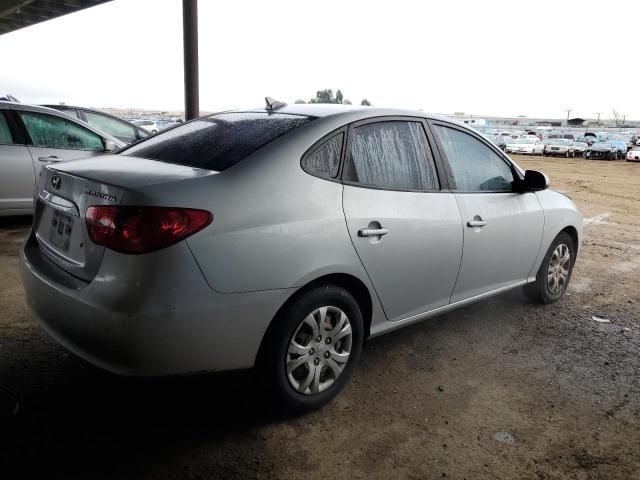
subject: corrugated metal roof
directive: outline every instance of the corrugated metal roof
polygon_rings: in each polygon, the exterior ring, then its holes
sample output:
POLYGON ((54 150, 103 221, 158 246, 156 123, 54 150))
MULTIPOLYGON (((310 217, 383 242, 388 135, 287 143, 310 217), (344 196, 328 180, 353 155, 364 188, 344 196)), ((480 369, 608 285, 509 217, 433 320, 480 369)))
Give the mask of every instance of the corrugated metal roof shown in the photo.
POLYGON ((6 33, 61 16, 104 3, 111 0, 0 0, 0 35, 6 33))

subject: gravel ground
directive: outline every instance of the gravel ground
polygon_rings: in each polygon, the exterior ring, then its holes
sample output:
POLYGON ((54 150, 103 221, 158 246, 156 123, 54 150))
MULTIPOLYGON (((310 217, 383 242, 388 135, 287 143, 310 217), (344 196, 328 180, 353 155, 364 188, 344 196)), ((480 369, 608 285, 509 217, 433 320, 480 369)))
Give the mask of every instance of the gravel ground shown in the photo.
POLYGON ((247 373, 190 376, 166 379, 131 379, 105 373, 66 352, 29 319, 17 273, 19 244, 26 234, 30 219, 0 219, 0 478, 78 478, 82 479, 175 478, 503 478, 640 479, 640 164, 518 157, 523 167, 543 169, 550 177, 555 188, 572 196, 587 220, 584 241, 567 297, 553 306, 530 306, 518 290, 370 341, 347 390, 325 409, 299 418, 277 418, 268 412, 247 373), (592 316, 608 319, 611 323, 597 323, 592 316))

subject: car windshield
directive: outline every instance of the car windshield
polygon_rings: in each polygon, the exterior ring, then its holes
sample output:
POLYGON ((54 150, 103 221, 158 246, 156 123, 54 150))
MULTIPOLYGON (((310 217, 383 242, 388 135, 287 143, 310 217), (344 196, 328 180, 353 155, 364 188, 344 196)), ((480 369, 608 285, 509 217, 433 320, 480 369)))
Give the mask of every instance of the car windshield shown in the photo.
POLYGON ((534 144, 536 140, 531 138, 521 138, 516 140, 516 143, 521 144, 534 144))
POLYGON ((162 132, 132 146, 122 151, 123 154, 216 171, 222 171, 234 165, 278 137, 312 121, 316 117, 262 112, 229 112, 201 118, 162 132))
POLYGON ((548 146, 549 145, 563 145, 566 143, 565 140, 561 139, 551 139, 547 141, 548 146))

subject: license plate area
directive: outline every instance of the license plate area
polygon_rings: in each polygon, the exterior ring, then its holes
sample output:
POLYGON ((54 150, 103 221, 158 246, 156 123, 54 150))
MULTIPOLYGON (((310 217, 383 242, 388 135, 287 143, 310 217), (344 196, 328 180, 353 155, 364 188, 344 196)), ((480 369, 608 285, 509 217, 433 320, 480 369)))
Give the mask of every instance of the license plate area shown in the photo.
POLYGON ((73 231, 73 217, 57 211, 54 211, 51 219, 51 226, 49 238, 50 243, 58 248, 62 251, 67 252, 69 249, 70 242, 73 231))

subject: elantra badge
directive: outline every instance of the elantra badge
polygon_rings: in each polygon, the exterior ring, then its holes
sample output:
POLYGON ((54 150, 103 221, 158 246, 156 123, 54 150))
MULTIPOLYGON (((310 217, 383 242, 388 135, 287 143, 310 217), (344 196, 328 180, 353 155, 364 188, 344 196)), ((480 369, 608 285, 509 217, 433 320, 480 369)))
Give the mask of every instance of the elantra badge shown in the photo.
POLYGON ((83 193, 87 195, 93 196, 107 201, 114 202, 116 201, 116 197, 112 195, 87 189, 85 189, 83 193))

